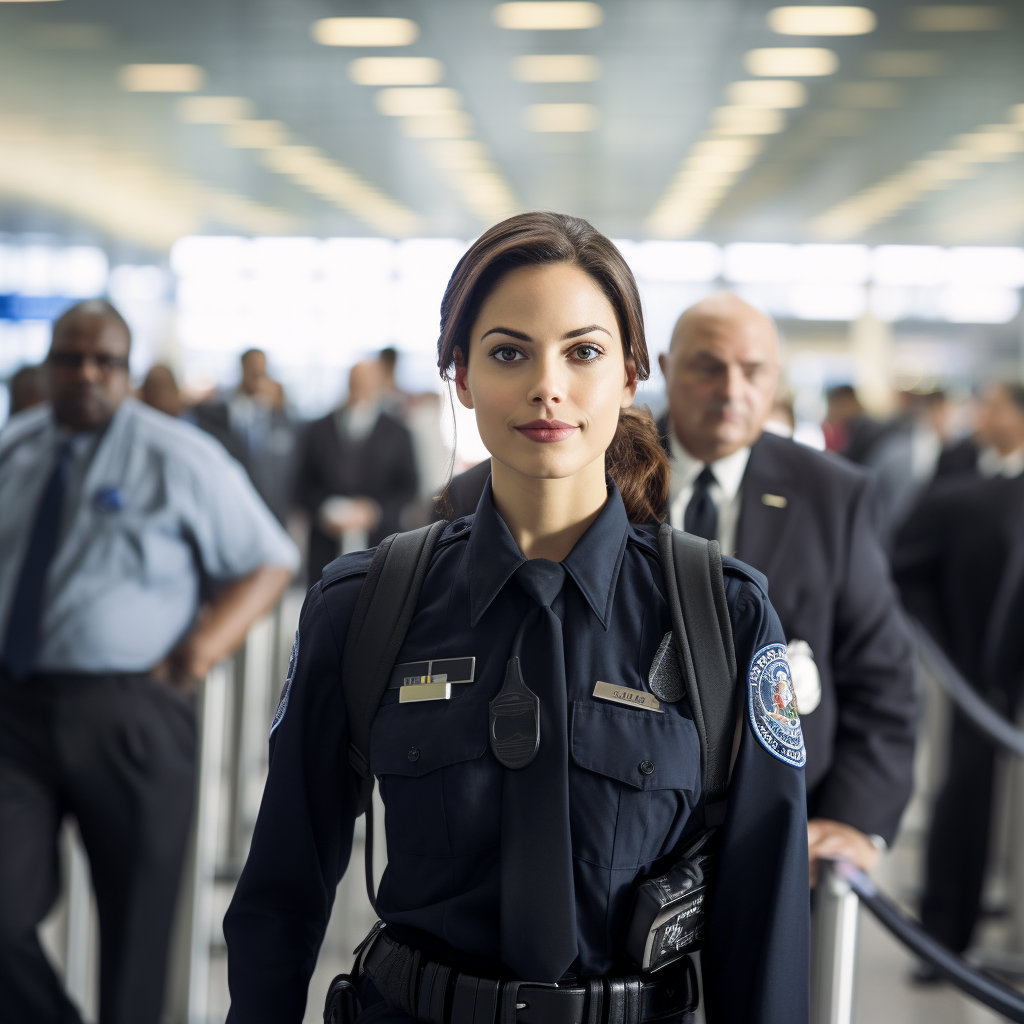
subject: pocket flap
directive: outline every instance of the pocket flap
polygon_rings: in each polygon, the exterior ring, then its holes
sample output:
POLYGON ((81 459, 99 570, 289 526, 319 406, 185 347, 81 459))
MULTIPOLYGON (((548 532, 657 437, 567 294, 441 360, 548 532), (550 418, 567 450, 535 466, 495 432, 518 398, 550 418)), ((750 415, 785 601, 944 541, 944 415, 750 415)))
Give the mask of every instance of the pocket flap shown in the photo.
POLYGON ((487 748, 487 706, 474 706, 464 699, 416 704, 392 704, 381 707, 371 728, 370 763, 372 773, 377 776, 390 774, 414 777, 423 775, 447 765, 480 757, 487 748))
POLYGON ((696 793, 699 789, 700 769, 699 741, 694 723, 688 718, 668 710, 660 714, 651 711, 600 705, 594 702, 576 701, 573 707, 572 736, 572 758, 579 767, 610 777, 641 790, 683 790, 696 793))

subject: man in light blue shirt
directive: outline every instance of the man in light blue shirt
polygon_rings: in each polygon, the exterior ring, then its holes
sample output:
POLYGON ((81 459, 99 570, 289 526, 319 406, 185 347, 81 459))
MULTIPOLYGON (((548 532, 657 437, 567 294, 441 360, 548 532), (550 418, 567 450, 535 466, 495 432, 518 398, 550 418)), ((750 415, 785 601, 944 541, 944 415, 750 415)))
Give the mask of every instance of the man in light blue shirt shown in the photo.
POLYGON ((64 814, 75 815, 89 856, 101 924, 100 1020, 107 1024, 155 1024, 160 1015, 168 941, 192 805, 195 754, 194 683, 241 642, 251 623, 274 604, 298 567, 298 552, 255 492, 242 468, 203 432, 142 405, 129 397, 129 329, 115 309, 106 302, 90 301, 72 308, 55 323, 47 366, 53 403, 13 417, 0 435, 0 862, 0 996, 12 1020, 67 1022, 79 1019, 40 949, 35 930, 57 896, 57 833, 64 814))

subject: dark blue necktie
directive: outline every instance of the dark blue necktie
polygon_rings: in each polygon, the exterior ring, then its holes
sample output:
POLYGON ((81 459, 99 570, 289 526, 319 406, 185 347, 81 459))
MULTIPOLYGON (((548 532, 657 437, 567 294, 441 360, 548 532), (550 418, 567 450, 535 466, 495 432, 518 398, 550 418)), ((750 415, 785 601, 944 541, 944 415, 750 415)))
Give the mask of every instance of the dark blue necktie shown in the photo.
POLYGON ((54 553, 63 510, 63 501, 73 461, 71 442, 66 440, 58 450, 56 464, 47 483, 36 511, 35 521, 10 607, 3 653, 3 660, 11 677, 23 681, 30 673, 37 654, 46 574, 54 553))
POLYGON ((684 531, 711 541, 717 539, 718 519, 718 510, 710 492, 710 487, 718 482, 709 464, 705 465, 695 482, 692 496, 685 511, 684 520, 684 531))
POLYGON ((524 767, 505 770, 503 789, 501 864, 501 958, 523 979, 548 982, 559 980, 578 955, 571 841, 569 824, 567 702, 562 625, 550 606, 564 584, 565 572, 560 563, 535 558, 519 565, 514 578, 536 605, 528 612, 513 646, 513 663, 518 658, 524 684, 539 698, 540 749, 524 767))

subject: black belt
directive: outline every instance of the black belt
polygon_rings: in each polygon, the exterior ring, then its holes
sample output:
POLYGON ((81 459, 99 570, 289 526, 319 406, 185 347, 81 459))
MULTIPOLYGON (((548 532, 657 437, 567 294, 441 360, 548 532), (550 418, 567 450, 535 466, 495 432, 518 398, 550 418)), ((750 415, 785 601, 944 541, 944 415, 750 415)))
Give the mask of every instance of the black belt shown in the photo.
POLYGON ((425 958, 420 951, 394 941, 382 930, 368 937, 369 945, 362 951, 362 969, 388 1005, 428 1024, 649 1024, 672 1024, 697 1007, 698 991, 695 968, 689 957, 682 958, 652 978, 608 976, 554 984, 478 978, 425 958))

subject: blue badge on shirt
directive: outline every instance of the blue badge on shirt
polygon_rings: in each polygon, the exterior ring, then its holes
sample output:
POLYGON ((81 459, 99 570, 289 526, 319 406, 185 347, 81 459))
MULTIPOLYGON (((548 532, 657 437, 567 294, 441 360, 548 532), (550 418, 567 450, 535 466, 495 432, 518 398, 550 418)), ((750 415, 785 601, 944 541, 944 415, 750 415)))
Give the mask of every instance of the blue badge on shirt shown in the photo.
POLYGON ((94 506, 98 511, 108 513, 116 513, 124 507, 124 497, 120 489, 112 484, 99 487, 93 497, 94 506))
POLYGON ((765 748, 777 758, 796 767, 805 767, 806 754, 786 647, 781 644, 771 644, 758 651, 751 661, 748 684, 750 720, 756 734, 765 748))
POLYGON ((288 706, 291 686, 296 669, 299 647, 299 631, 296 630, 288 666, 286 678, 277 709, 272 722, 270 732, 271 736, 283 719, 288 706))

